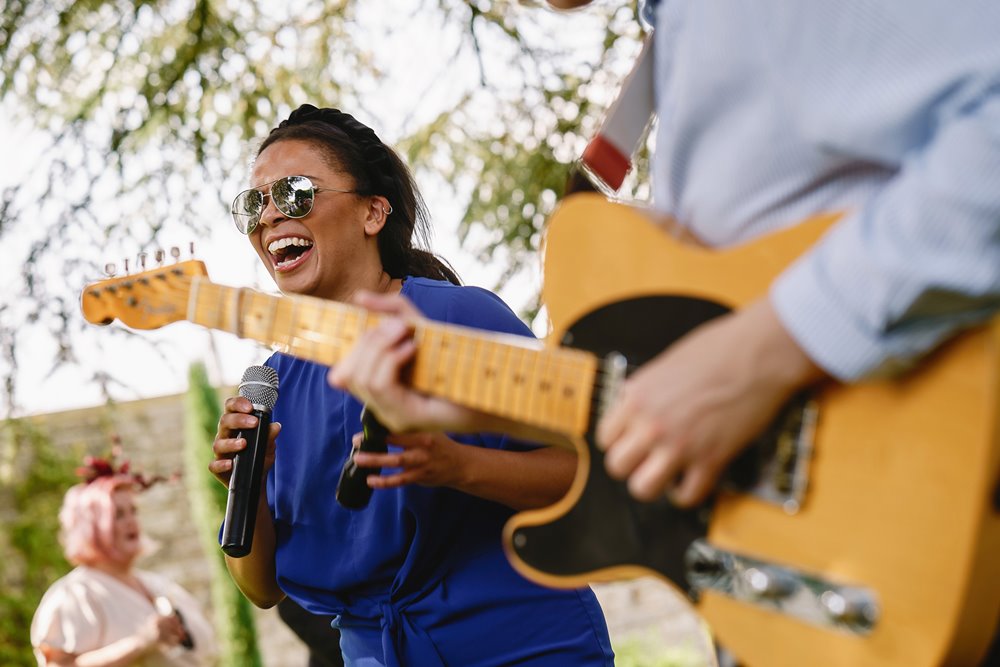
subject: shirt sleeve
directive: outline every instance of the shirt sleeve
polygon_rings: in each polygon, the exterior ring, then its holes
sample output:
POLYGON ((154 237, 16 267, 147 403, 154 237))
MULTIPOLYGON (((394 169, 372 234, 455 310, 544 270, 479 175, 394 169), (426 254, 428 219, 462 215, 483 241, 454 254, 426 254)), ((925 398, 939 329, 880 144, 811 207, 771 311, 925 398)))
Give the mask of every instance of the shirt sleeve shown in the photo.
POLYGON ((894 373, 913 365, 921 356, 958 331, 985 321, 1000 308, 1000 76, 939 122, 925 148, 910 155, 897 175, 866 205, 834 226, 815 248, 787 270, 772 286, 770 297, 781 321, 810 357, 833 376, 845 382, 894 373))
POLYGON ((31 645, 37 650, 44 645, 67 653, 76 654, 99 648, 98 640, 102 635, 101 626, 102 622, 99 610, 88 597, 82 587, 70 585, 63 579, 52 586, 43 597, 34 615, 30 630, 31 645))

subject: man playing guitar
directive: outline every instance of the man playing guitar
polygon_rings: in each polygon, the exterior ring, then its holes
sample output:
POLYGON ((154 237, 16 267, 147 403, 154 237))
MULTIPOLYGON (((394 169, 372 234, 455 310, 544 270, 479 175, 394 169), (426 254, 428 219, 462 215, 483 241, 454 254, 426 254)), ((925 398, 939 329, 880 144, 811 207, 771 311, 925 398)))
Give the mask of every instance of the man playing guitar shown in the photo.
MULTIPOLYGON (((665 493, 680 507, 697 506, 713 489, 725 466, 769 423, 792 394, 830 379, 849 384, 906 373, 947 339, 994 316, 1000 305, 1000 52, 1000 4, 983 0, 959 8, 942 0, 901 3, 838 2, 758 3, 651 0, 640 3, 656 28, 652 38, 658 126, 653 161, 655 207, 710 247, 735 246, 823 211, 844 212, 820 242, 779 276, 764 297, 695 329, 631 375, 596 429, 609 475, 626 481, 636 499, 651 500, 665 493)), ((398 298, 362 294, 359 304, 398 316, 364 337, 353 353, 331 371, 330 382, 359 395, 393 430, 504 430, 539 438, 538 432, 411 391, 398 380, 414 349, 406 319, 417 314, 398 298)), ((587 4, 586 0, 548 0, 561 9, 587 4)))

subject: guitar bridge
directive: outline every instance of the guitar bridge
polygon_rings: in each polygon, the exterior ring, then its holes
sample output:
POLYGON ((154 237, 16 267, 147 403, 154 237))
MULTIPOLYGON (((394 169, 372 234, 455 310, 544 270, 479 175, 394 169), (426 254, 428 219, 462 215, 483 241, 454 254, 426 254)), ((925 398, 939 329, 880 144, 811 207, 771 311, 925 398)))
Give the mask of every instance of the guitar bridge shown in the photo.
POLYGON ((766 502, 778 505, 790 514, 796 514, 803 504, 809 481, 809 468, 812 456, 818 412, 818 403, 807 394, 801 394, 790 402, 767 431, 754 441, 732 465, 726 475, 725 488, 754 496, 766 502))

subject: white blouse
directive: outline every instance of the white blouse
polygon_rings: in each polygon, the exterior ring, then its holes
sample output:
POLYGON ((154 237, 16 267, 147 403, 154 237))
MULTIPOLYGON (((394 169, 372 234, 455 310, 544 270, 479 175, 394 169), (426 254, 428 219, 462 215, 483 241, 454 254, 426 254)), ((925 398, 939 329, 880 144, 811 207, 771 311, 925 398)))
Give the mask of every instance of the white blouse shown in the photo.
MULTIPOLYGON (((79 566, 53 584, 44 595, 35 613, 30 630, 31 642, 40 667, 47 664, 39 649, 42 644, 72 654, 79 654, 98 649, 137 633, 148 621, 150 615, 157 613, 151 601, 134 589, 106 573, 84 566, 79 566)), ((134 664, 144 667, 200 667, 214 664, 218 655, 213 629, 193 597, 180 586, 160 575, 142 570, 132 570, 153 597, 165 596, 180 614, 194 644, 191 650, 179 645, 171 647, 162 646, 134 664)))

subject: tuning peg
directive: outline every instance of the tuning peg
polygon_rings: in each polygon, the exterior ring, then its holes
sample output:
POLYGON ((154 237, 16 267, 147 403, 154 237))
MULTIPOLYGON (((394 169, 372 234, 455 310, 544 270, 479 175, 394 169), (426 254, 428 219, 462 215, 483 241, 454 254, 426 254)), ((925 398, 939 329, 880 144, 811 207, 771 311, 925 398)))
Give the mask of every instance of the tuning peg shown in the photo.
POLYGON ((110 262, 105 264, 104 268, 104 272, 107 277, 114 277, 117 273, 117 266, 113 263, 110 262))
POLYGON ((143 252, 139 252, 137 256, 137 265, 140 271, 145 271, 146 267, 147 253, 143 252))
POLYGON ((129 275, 129 261, 128 257, 123 259, 124 269, 124 273, 125 275, 129 275))
POLYGON ((194 259, 195 249, 195 245, 193 241, 189 242, 189 256, 194 259))
POLYGON ((170 250, 170 254, 176 263, 179 259, 181 254, 180 248, 176 246, 172 246, 170 250))
POLYGON ((165 252, 161 249, 155 250, 155 260, 158 265, 162 265, 165 257, 165 252))

